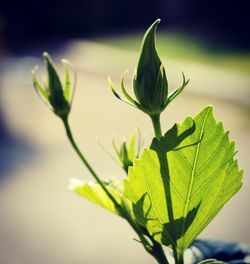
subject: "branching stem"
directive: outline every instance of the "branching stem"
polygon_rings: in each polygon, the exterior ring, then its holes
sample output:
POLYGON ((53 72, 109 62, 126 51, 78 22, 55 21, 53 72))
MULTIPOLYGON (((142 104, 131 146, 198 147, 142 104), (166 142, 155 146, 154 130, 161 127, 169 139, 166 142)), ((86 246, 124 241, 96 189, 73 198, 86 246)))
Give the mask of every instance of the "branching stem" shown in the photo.
POLYGON ((78 147, 75 141, 68 122, 68 118, 67 117, 62 119, 66 132, 68 138, 73 148, 77 154, 80 159, 94 178, 114 204, 116 208, 119 212, 121 216, 125 218, 130 225, 137 234, 145 250, 156 259, 159 264, 168 264, 168 262, 161 246, 158 242, 154 241, 153 238, 149 237, 152 243, 151 245, 147 239, 146 239, 140 226, 134 221, 126 210, 119 204, 118 203, 102 181, 82 153, 78 147))

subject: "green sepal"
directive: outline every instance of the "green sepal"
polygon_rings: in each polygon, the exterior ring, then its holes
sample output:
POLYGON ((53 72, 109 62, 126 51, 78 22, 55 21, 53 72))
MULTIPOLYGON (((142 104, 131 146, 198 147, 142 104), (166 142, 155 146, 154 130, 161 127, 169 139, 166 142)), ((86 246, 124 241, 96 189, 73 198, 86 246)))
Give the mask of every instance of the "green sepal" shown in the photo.
POLYGON ((130 96, 125 87, 124 82, 124 77, 126 72, 125 72, 122 77, 121 80, 121 89, 123 94, 131 104, 132 105, 137 108, 146 113, 148 113, 148 110, 140 104, 130 96))
POLYGON ((38 67, 36 66, 32 71, 32 77, 33 85, 37 93, 47 105, 48 103, 48 97, 49 95, 47 89, 42 87, 42 86, 38 81, 36 77, 36 72, 38 67))
POLYGON ((67 60, 63 59, 62 62, 64 66, 65 71, 65 75, 64 90, 63 94, 66 101, 69 102, 71 101, 71 96, 70 92, 71 88, 71 82, 70 78, 69 67, 68 68, 69 62, 67 60))
POLYGON ((125 102, 117 92, 111 79, 109 75, 108 77, 108 83, 109 87, 111 90, 114 96, 120 100, 125 102))
POLYGON ((187 85, 189 83, 190 79, 186 80, 184 73, 182 71, 182 75, 183 81, 181 86, 172 92, 170 94, 168 98, 167 97, 167 101, 164 108, 166 108, 166 106, 172 102, 175 98, 181 94, 187 85))
POLYGON ((120 84, 122 92, 126 99, 123 99, 116 90, 116 89, 109 75, 108 78, 108 83, 111 90, 114 96, 123 102, 129 104, 129 105, 139 109, 144 112, 147 113, 147 110, 143 107, 135 100, 130 96, 125 87, 124 82, 124 73, 121 79, 121 83, 120 84))

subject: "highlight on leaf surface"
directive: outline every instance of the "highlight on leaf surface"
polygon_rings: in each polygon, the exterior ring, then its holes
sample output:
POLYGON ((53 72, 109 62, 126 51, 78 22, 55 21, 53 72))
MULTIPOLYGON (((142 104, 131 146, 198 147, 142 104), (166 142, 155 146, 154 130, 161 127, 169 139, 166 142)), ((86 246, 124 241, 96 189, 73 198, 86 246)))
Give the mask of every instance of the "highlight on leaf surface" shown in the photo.
POLYGON ((155 240, 167 246, 175 245, 180 255, 209 223, 221 209, 226 202, 239 190, 242 184, 242 170, 239 170, 237 162, 234 158, 235 154, 235 144, 229 140, 228 132, 224 130, 223 126, 221 122, 217 123, 214 117, 212 107, 208 106, 193 118, 187 117, 181 125, 175 124, 160 140, 154 139, 150 149, 144 149, 140 159, 135 160, 133 167, 130 167, 128 177, 124 182, 124 194, 133 204, 134 213, 139 223, 146 227, 155 240))
POLYGON ((67 117, 70 111, 71 104, 76 84, 76 74, 71 63, 64 59, 62 60, 65 70, 65 80, 63 85, 59 77, 58 72, 51 58, 47 52, 44 52, 43 56, 44 56, 45 63, 47 67, 47 79, 45 85, 41 85, 37 79, 36 74, 37 68, 36 66, 32 72, 33 80, 33 84, 35 89, 38 94, 42 99, 59 117, 63 118, 67 117), (71 83, 70 72, 69 68, 73 70, 73 83, 71 83))
MULTIPOLYGON (((115 214, 120 215, 119 211, 117 209, 113 203, 99 184, 92 181, 83 181, 76 179, 71 179, 68 188, 83 197, 115 214)), ((123 207, 128 213, 132 215, 132 212, 131 205, 130 201, 124 198, 122 192, 119 182, 114 180, 110 180, 110 181, 104 183, 108 190, 112 195, 119 205, 123 207)))

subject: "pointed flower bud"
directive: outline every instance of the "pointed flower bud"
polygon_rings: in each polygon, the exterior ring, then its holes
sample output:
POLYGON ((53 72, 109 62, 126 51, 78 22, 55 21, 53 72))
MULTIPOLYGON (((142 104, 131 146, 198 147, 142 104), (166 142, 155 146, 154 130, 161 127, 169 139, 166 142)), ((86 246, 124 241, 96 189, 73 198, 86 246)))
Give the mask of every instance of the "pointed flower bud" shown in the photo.
POLYGON ((168 83, 166 75, 165 69, 158 55, 155 44, 156 29, 158 24, 160 23, 160 19, 157 19, 149 28, 146 32, 143 39, 142 44, 139 60, 133 80, 133 88, 136 100, 130 96, 125 88, 124 83, 124 77, 122 77, 121 84, 121 88, 122 92, 126 99, 125 100, 118 94, 109 77, 109 85, 114 95, 119 99, 141 110, 152 117, 153 116, 159 116, 162 111, 166 108, 168 104, 180 94, 184 89, 188 82, 183 73, 183 82, 181 86, 169 95, 168 88, 168 83))
POLYGON ((157 53, 155 45, 155 37, 157 25, 160 23, 160 18, 152 24, 145 34, 142 45, 141 52, 137 68, 133 80, 133 87, 135 95, 139 103, 146 109, 151 113, 160 113, 164 106, 167 100, 168 92, 168 84, 166 76, 164 67, 157 53))
POLYGON ((43 54, 47 68, 47 78, 46 83, 42 86, 38 81, 36 77, 36 73, 37 67, 32 71, 33 77, 33 84, 37 92, 47 105, 53 110, 55 114, 62 118, 67 118, 70 111, 73 94, 75 85, 76 76, 74 72, 74 82, 72 86, 73 88, 71 92, 71 83, 69 71, 69 67, 72 65, 66 60, 62 60, 65 70, 65 81, 63 85, 52 60, 47 52, 43 54))

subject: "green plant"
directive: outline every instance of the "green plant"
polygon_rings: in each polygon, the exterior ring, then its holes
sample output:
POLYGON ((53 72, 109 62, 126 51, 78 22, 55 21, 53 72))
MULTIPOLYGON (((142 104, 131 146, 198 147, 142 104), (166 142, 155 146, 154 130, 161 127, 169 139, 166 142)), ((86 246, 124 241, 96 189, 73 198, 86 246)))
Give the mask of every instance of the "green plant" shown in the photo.
MULTIPOLYGON (((39 84, 33 71, 33 84, 39 94, 46 103, 63 122, 69 141, 79 157, 94 178, 95 182, 72 180, 71 187, 75 192, 125 219, 135 231, 141 243, 147 252, 154 257, 160 264, 169 263, 162 246, 171 247, 175 263, 184 264, 183 255, 184 251, 217 214, 223 206, 241 187, 243 171, 238 168, 237 160, 235 160, 235 149, 234 142, 229 141, 228 132, 224 130, 222 123, 215 120, 212 106, 207 106, 193 118, 187 117, 182 124, 174 124, 172 128, 163 134, 161 129, 160 116, 162 112, 184 89, 188 82, 183 74, 183 82, 181 86, 171 93, 168 92, 168 84, 164 67, 157 53, 155 46, 155 32, 160 20, 156 20, 146 32, 143 41, 138 64, 133 80, 135 99, 128 93, 124 85, 124 76, 121 81, 121 89, 123 97, 119 95, 109 77, 109 84, 115 96, 147 114, 152 122, 155 134, 150 146, 142 150, 141 155, 136 148, 136 134, 131 139, 128 148, 124 141, 119 149, 114 144, 115 150, 122 167, 129 176, 124 180, 124 186, 121 186, 119 181, 114 180, 104 181, 100 178, 82 153, 74 140, 68 120, 74 88, 70 78, 69 69, 70 63, 63 61, 66 72, 66 76, 64 86, 49 55, 44 53, 48 76, 48 82, 43 86, 39 84)), ((217 263, 215 260, 208 263, 217 263)))

